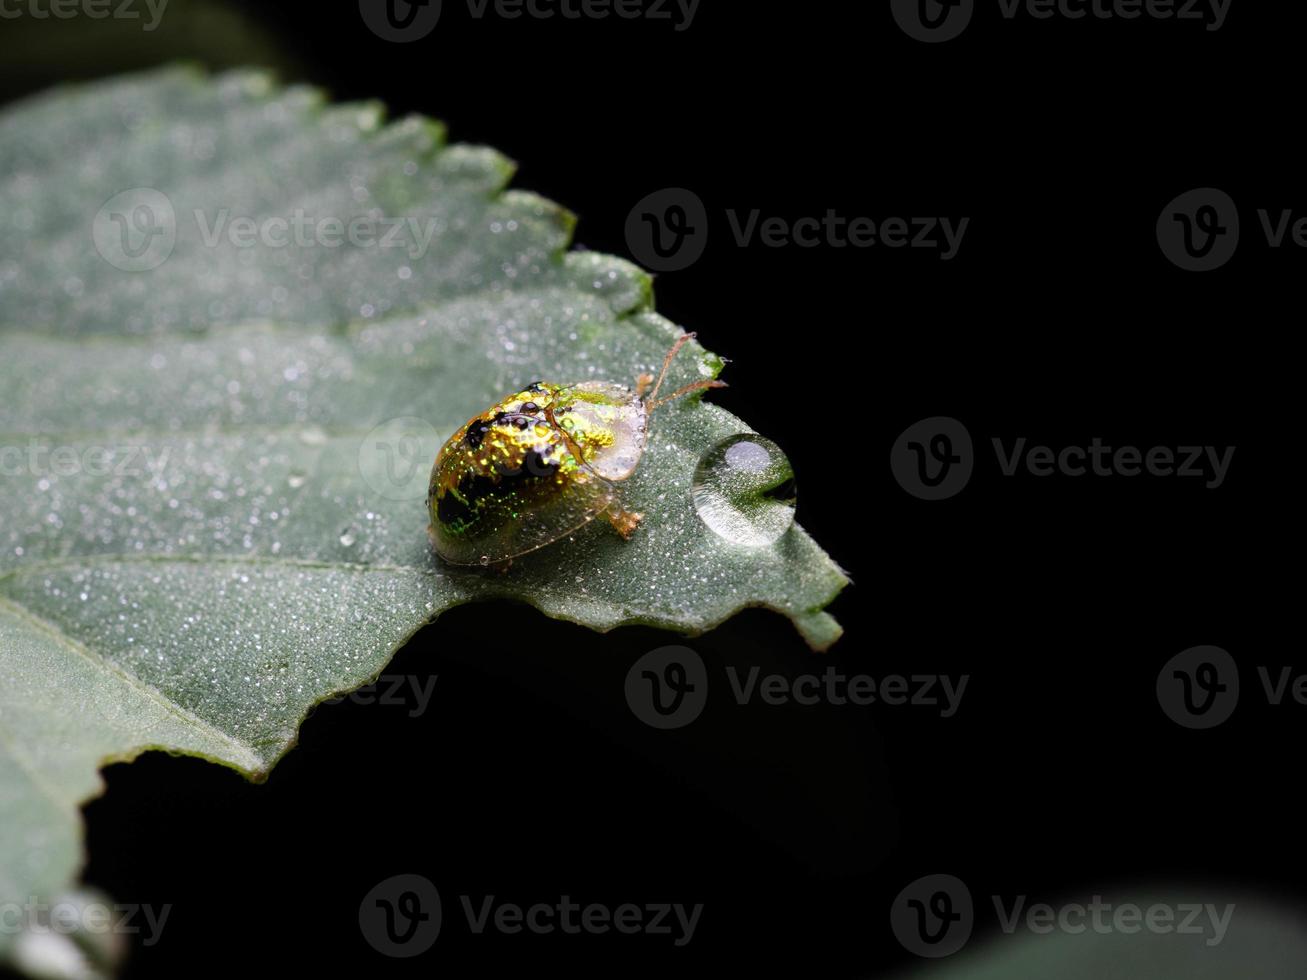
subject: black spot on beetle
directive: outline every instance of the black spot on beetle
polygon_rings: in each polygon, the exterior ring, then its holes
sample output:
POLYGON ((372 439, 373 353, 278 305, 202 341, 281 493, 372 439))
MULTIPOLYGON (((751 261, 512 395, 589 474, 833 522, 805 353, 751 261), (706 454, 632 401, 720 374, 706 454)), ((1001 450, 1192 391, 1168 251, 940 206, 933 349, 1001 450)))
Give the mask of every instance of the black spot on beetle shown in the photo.
POLYGON ((526 453, 521 467, 514 469, 502 468, 497 475, 465 474, 460 481, 455 492, 446 493, 437 503, 437 517, 443 524, 458 532, 476 523, 480 511, 495 500, 508 498, 516 494, 529 492, 556 475, 560 467, 559 463, 550 461, 544 458, 554 448, 550 445, 544 454, 533 449, 526 453))
POLYGON ((489 421, 479 419, 471 424, 468 428, 464 438, 465 443, 473 450, 478 450, 493 427, 510 421, 519 428, 525 428, 518 420, 518 415, 499 410, 489 421))
POLYGON ((482 420, 478 420, 469 425, 464 437, 464 441, 471 449, 475 450, 479 449, 493 424, 482 420))
POLYGON ((531 449, 525 453, 522 466, 517 470, 504 473, 500 482, 509 484, 510 492, 519 489, 523 489, 532 482, 553 477, 558 471, 560 464, 545 459, 545 454, 536 449, 531 449))

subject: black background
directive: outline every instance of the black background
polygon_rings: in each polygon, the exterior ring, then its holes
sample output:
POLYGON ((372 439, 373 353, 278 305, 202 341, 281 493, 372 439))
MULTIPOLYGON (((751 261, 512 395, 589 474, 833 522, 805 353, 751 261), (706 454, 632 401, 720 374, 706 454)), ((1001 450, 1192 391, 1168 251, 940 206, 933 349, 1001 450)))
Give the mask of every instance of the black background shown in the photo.
POLYGON ((108 794, 88 806, 88 881, 120 900, 173 905, 161 944, 132 951, 131 977, 261 969, 464 975, 510 966, 562 966, 577 976, 717 969, 875 976, 913 963, 889 930, 888 907, 902 886, 928 872, 958 874, 975 893, 1071 899, 1189 883, 1290 895, 1302 875, 1299 741, 1305 708, 1266 706, 1252 671, 1299 658, 1280 632, 1298 552, 1287 537, 1300 437, 1286 414, 1298 381, 1291 326, 1301 324, 1302 249, 1267 249, 1254 210, 1307 207, 1301 188, 1301 25, 1283 6, 1235 0, 1221 31, 1175 22, 1005 19, 985 0, 962 38, 932 46, 907 38, 882 4, 704 2, 688 31, 663 22, 474 19, 449 0, 436 32, 416 45, 387 44, 366 31, 354 2, 251 3, 247 11, 276 35, 308 79, 342 99, 371 98, 445 120, 452 140, 492 144, 521 164, 516 181, 579 214, 578 243, 629 257, 623 226, 633 205, 652 190, 684 186, 705 200, 711 233, 701 261, 657 280, 658 309, 728 358, 730 388, 711 396, 787 449, 799 479, 799 519, 855 581, 831 608, 848 632, 828 655, 813 654, 781 618, 755 610, 694 641, 718 692, 698 722, 672 733, 645 728, 625 706, 622 681, 636 657, 677 639, 643 628, 599 636, 507 604, 456 609, 426 629, 397 656, 387 674, 439 675, 431 711, 412 719, 402 707, 345 703, 316 711, 296 748, 261 787, 198 760, 152 756, 107 770, 108 794), (469 935, 454 897, 466 893, 509 901, 704 902, 695 940, 679 950, 665 937, 469 935), (1001 477, 988 444, 992 436, 1046 443, 1238 446, 1225 486, 1206 490, 1199 479, 1001 477), (923 707, 737 707, 727 699, 724 666, 770 673, 970 674, 960 712, 948 720, 923 707), (770 216, 971 217, 960 254, 948 263, 924 250, 738 247, 726 210, 770 216), (1230 266, 1205 275, 1178 271, 1159 251, 1153 228, 1167 201, 1200 186, 1222 187, 1241 205, 1245 239, 1230 266), (1159 710, 1153 684, 1168 658, 1198 643, 1224 646, 1241 665, 1246 695, 1233 719, 1212 732, 1185 731, 1159 710), (980 450, 972 483, 954 500, 925 504, 902 491, 886 465, 895 436, 916 420, 940 414, 963 420, 980 450), (408 871, 430 877, 445 898, 445 927, 434 950, 411 962, 382 958, 359 935, 358 903, 379 880, 408 871))

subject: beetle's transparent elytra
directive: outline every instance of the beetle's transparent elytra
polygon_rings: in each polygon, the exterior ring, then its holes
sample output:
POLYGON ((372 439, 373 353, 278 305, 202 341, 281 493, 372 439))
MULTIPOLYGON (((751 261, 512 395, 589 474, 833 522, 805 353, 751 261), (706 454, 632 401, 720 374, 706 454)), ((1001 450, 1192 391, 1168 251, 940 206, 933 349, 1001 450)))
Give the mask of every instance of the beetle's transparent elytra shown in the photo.
POLYGON ((489 565, 507 561, 562 539, 597 517, 604 517, 628 539, 643 517, 623 508, 618 485, 635 473, 646 448, 651 413, 660 405, 694 391, 723 386, 720 381, 697 381, 660 400, 655 399, 671 360, 693 334, 681 336, 667 355, 657 382, 645 397, 653 378, 641 376, 634 389, 615 383, 590 381, 571 385, 536 382, 506 397, 466 423, 441 448, 432 471, 428 497, 431 540, 440 557, 458 565, 489 565))

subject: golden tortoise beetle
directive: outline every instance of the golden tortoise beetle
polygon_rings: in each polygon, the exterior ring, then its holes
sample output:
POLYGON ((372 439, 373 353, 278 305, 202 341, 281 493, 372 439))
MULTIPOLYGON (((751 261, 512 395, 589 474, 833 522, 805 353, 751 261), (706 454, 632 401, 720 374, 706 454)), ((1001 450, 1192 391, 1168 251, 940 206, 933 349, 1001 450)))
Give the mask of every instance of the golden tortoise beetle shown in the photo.
POLYGON ((644 516, 624 509, 616 485, 634 474, 646 447, 650 414, 662 405, 693 392, 725 386, 722 381, 704 380, 689 384, 661 399, 656 398, 673 358, 695 333, 681 335, 666 355, 656 383, 650 375, 640 375, 633 390, 617 383, 592 381, 566 385, 538 382, 506 397, 466 423, 442 447, 433 466, 428 492, 429 533, 436 551, 445 561, 460 565, 493 565, 538 550, 572 533, 596 517, 603 516, 628 540, 644 516))

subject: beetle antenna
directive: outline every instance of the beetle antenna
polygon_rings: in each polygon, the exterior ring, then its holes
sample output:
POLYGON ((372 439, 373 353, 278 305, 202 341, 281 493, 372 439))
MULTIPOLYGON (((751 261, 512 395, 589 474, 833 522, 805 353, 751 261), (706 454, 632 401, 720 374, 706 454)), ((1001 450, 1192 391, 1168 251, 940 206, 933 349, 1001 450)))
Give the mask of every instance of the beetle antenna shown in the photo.
POLYGON ((649 403, 647 407, 648 412, 652 412, 661 406, 696 391, 728 387, 727 383, 714 379, 692 382, 660 400, 649 403))
POLYGON ((648 401, 652 401, 655 397, 663 384, 666 375, 672 361, 685 344, 696 337, 696 333, 689 332, 683 334, 678 338, 665 356, 661 371, 653 388, 648 397, 648 401))

